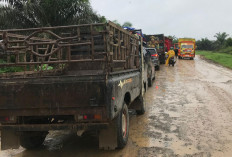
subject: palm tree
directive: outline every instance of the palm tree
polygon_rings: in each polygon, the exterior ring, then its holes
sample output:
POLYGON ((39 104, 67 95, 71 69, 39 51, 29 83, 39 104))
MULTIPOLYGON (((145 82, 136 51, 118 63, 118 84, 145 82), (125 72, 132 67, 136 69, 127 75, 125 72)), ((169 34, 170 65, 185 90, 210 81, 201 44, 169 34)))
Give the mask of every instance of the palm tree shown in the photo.
POLYGON ((226 42, 226 38, 229 36, 226 32, 220 33, 221 32, 217 33, 213 36, 216 37, 218 44, 219 42, 220 47, 224 46, 226 42))
POLYGON ((1 6, 0 13, 0 29, 11 28, 22 28, 35 27, 50 26, 67 25, 78 24, 89 23, 93 23, 98 22, 105 19, 103 17, 96 14, 92 9, 90 5, 89 0, 35 0, 9 0, 9 5, 5 6, 1 6))

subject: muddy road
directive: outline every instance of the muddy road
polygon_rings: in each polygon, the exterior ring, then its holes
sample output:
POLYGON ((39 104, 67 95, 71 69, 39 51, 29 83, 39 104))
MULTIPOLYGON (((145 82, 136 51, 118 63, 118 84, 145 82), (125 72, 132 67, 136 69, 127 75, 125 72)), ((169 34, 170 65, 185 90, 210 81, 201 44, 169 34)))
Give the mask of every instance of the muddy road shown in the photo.
POLYGON ((61 132, 55 131, 50 133, 45 142, 44 147, 36 150, 25 150, 22 148, 15 150, 0 151, 0 157, 66 157, 89 156, 117 157, 119 156, 126 157, 139 156, 168 157, 232 157, 232 70, 227 69, 207 62, 198 57, 194 60, 178 60, 175 67, 168 67, 162 66, 160 71, 156 73, 156 79, 153 83, 153 87, 148 90, 146 95, 147 107, 146 115, 138 116, 131 111, 130 122, 130 130, 129 141, 126 147, 122 150, 108 151, 98 150, 98 138, 93 134, 87 134, 80 138, 74 134, 69 132, 61 132))

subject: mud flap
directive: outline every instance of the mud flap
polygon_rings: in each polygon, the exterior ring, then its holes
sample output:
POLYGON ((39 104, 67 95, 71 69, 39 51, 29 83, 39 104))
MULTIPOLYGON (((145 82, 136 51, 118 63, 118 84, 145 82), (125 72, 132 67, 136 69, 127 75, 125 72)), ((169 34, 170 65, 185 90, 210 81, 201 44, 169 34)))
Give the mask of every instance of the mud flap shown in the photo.
POLYGON ((108 127, 107 129, 104 129, 100 131, 99 136, 99 147, 100 149, 109 150, 115 150, 117 147, 117 134, 116 123, 113 123, 116 121, 113 121, 108 127))
POLYGON ((19 137, 16 133, 15 131, 6 130, 2 130, 1 133, 1 150, 12 149, 18 149, 20 145, 19 142, 19 137))

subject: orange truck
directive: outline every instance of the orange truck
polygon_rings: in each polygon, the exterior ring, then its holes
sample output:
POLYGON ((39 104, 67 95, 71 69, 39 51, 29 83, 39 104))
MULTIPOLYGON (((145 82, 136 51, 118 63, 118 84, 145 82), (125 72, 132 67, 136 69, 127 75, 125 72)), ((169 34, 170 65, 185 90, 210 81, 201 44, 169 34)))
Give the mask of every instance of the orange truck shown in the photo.
POLYGON ((186 58, 191 58, 189 59, 193 60, 195 56, 195 52, 196 44, 195 39, 191 38, 179 38, 178 42, 179 48, 178 53, 178 57, 179 59, 186 58))

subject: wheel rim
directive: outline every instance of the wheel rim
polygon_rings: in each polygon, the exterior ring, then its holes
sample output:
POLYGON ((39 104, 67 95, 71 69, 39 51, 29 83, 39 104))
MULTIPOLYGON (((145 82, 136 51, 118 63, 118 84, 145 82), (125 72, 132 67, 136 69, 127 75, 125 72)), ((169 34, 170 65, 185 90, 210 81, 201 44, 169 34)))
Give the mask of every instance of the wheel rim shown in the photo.
POLYGON ((122 115, 122 129, 123 137, 126 137, 127 131, 127 115, 125 114, 125 110, 122 115))

